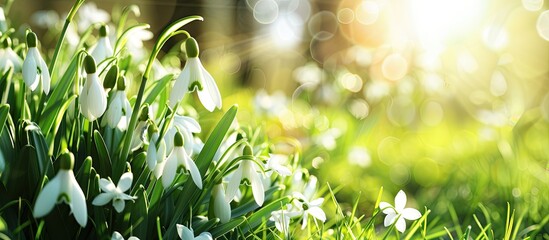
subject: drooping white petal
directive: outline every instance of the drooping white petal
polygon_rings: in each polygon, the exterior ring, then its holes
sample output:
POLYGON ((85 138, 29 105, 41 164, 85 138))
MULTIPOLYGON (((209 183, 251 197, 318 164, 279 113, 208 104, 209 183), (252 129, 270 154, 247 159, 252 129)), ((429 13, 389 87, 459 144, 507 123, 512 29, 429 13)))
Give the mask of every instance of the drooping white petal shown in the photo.
MULTIPOLYGON (((264 188, 261 179, 258 174, 257 172, 253 172, 254 169, 255 171, 255 167, 251 166, 250 169, 248 176, 247 176, 251 183, 252 191, 254 198, 256 202, 261 207, 264 201, 264 188)), ((252 164, 254 163, 250 163, 248 164, 252 164)), ((249 160, 244 160, 247 161, 249 160)))
POLYGON ((210 111, 211 113, 214 109, 215 110, 216 105, 215 104, 213 101, 212 97, 205 87, 203 90, 198 90, 197 93, 200 101, 206 110, 210 111))
POLYGON ((201 128, 198 122, 194 119, 190 117, 184 116, 180 116, 176 114, 174 117, 174 124, 179 127, 181 128, 179 129, 183 128, 193 133, 197 133, 201 132, 201 128))
POLYGON ((100 188, 105 192, 112 192, 114 191, 116 187, 112 181, 104 178, 101 178, 99 181, 100 188))
POLYGON ((26 85, 33 91, 38 87, 39 81, 39 77, 37 71, 37 66, 35 58, 36 54, 34 53, 38 51, 36 48, 29 48, 27 55, 23 63, 22 71, 23 79, 26 85))
POLYGON ((401 217, 397 220, 396 221, 395 228, 402 233, 406 230, 406 224, 404 218, 401 217))
POLYGON ((395 213, 395 212, 392 205, 386 202, 380 202, 379 207, 382 210, 384 214, 388 214, 395 213))
POLYGON ((134 236, 132 236, 127 239, 129 240, 140 240, 140 239, 134 236))
POLYGON ((308 214, 303 214, 302 228, 300 229, 305 229, 306 225, 307 227, 308 221, 308 214))
POLYGON ((401 213, 403 218, 404 218, 408 220, 416 220, 420 218, 421 217, 421 213, 417 210, 412 208, 405 208, 401 213))
POLYGON ((120 199, 115 199, 113 202, 113 206, 118 213, 121 213, 124 209, 125 205, 125 201, 120 199))
POLYGON ((396 213, 389 213, 391 214, 387 214, 384 220, 384 226, 387 227, 391 225, 395 222, 397 215, 396 213))
POLYGON ((154 171, 153 171, 156 178, 158 179, 163 175, 164 167, 167 161, 163 161, 158 163, 157 162, 155 169, 154 167, 154 171))
POLYGON ((123 192, 127 191, 131 186, 133 179, 133 174, 130 172, 125 172, 121 177, 118 183, 118 185, 117 187, 123 192))
POLYGON ((75 178, 71 170, 70 175, 71 186, 70 193, 70 206, 76 220, 82 227, 85 227, 87 223, 87 211, 85 197, 82 190, 79 185, 75 178))
POLYGON ((107 101, 106 94, 103 88, 98 79, 97 74, 88 74, 88 78, 87 81, 91 81, 89 86, 88 93, 88 102, 89 104, 88 109, 89 113, 95 117, 96 119, 102 116, 106 109, 107 105, 107 101))
POLYGON ((213 187, 214 204, 214 212, 216 217, 219 218, 221 223, 225 223, 229 221, 231 217, 231 210, 229 202, 225 200, 225 194, 224 189, 222 184, 218 184, 213 187))
POLYGON ((101 193, 95 197, 92 203, 93 205, 97 206, 101 206, 105 205, 111 201, 113 199, 114 195, 110 192, 103 192, 105 193, 101 193))
POLYGON ((172 183, 176 175, 177 170, 178 166, 178 163, 176 155, 174 150, 167 159, 163 170, 162 177, 162 183, 164 187, 164 188, 168 188, 172 183))
POLYGON ((209 72, 208 73, 201 63, 200 65, 204 79, 203 80, 203 84, 211 99, 215 106, 219 109, 221 109, 222 105, 222 99, 220 93, 220 92, 214 79, 209 72))
POLYGON ((193 239, 198 240, 213 240, 213 239, 212 235, 208 232, 204 232, 200 234, 198 234, 200 235, 193 239))
POLYGON ((188 65, 188 61, 185 66, 176 80, 174 85, 172 89, 171 90, 169 100, 169 106, 172 108, 179 102, 188 91, 189 85, 190 74, 188 65))
POLYGON ((80 110, 83 116, 89 120, 90 119, 91 119, 95 120, 94 116, 92 116, 89 112, 89 107, 88 109, 89 104, 88 102, 89 96, 88 98, 89 92, 90 91, 88 91, 90 83, 87 81, 83 84, 85 85, 80 89, 79 98, 78 96, 79 100, 80 110))
POLYGON ((319 199, 312 200, 309 204, 309 205, 314 206, 318 206, 322 205, 323 201, 324 203, 324 198, 317 198, 319 199))
POLYGON ((94 58, 98 64, 102 62, 105 59, 113 55, 113 50, 109 40, 107 37, 102 37, 98 39, 98 41, 95 46, 91 51, 91 54, 94 58))
POLYGON ((46 215, 52 210, 56 203, 60 192, 60 179, 57 175, 47 183, 38 196, 33 210, 33 214, 35 218, 42 217, 46 215))
POLYGON ((309 179, 307 183, 303 192, 303 194, 305 197, 305 199, 312 199, 312 198, 316 192, 316 188, 318 180, 315 176, 311 175, 310 177, 309 175, 309 179))
POLYGON ((240 165, 238 169, 233 172, 233 173, 228 184, 225 199, 227 202, 231 202, 236 195, 239 188, 242 177, 242 165, 240 165))
POLYGON ((317 219, 323 222, 326 220, 326 216, 324 211, 321 208, 317 207, 311 207, 308 211, 309 215, 310 214, 317 219))
POLYGON ((153 169, 155 169, 157 162, 157 156, 156 141, 152 140, 151 140, 147 150, 147 157, 146 155, 147 164, 149 168, 152 172, 153 169))
POLYGON ((200 173, 195 163, 189 156, 184 153, 184 149, 180 149, 183 151, 183 157, 185 158, 186 166, 190 172, 190 174, 194 182, 199 189, 202 189, 202 181, 200 173))
POLYGON ((120 233, 116 231, 114 231, 111 237, 111 240, 124 240, 123 236, 120 233))
POLYGON ((193 231, 186 227, 186 226, 179 224, 176 225, 177 231, 177 232, 179 236, 182 240, 193 239, 194 239, 194 235, 193 231))
POLYGON ((400 190, 395 197, 395 207, 396 211, 400 213, 405 207, 407 201, 406 194, 401 190, 400 190))
POLYGON ((123 131, 126 130, 129 124, 129 120, 130 120, 132 114, 132 110, 130 102, 127 99, 124 94, 123 98, 122 111, 122 115, 118 123, 117 128, 123 131))
POLYGON ((37 58, 35 59, 37 62, 37 66, 41 67, 40 68, 40 71, 43 89, 43 90, 46 95, 49 93, 50 89, 50 83, 51 81, 49 72, 47 64, 45 62, 37 50, 37 58))
POLYGON ((108 106, 107 110, 106 110, 104 118, 102 120, 101 125, 103 126, 107 125, 112 128, 115 128, 118 124, 122 116, 122 107, 123 101, 120 97, 120 95, 121 91, 115 91, 113 95, 113 99, 112 100, 108 106))

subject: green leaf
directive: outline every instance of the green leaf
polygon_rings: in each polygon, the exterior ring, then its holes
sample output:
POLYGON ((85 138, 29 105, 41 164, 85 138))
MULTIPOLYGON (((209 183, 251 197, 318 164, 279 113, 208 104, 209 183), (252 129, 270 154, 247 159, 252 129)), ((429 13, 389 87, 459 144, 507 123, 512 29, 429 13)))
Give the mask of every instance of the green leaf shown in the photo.
POLYGON ((243 225, 242 232, 245 233, 251 229, 253 229, 261 224, 265 219, 269 219, 271 215, 272 212, 278 210, 290 202, 290 198, 291 197, 288 196, 278 199, 263 207, 259 210, 250 215, 248 219, 247 224, 243 225))
POLYGON ((48 146, 40 128, 35 123, 31 123, 25 126, 25 130, 29 136, 29 142, 36 150, 38 173, 40 177, 44 176, 46 174, 49 178, 53 177, 53 164, 49 155, 48 154, 49 147, 48 146))
MULTIPOLYGON (((245 215, 251 212, 260 207, 260 205, 259 207, 253 198, 249 202, 242 204, 238 207, 232 210, 231 215, 232 217, 236 217, 245 215)), ((273 194, 279 190, 280 190, 280 187, 276 186, 269 188, 265 193, 265 199, 269 199, 273 194)))
POLYGON ((172 80, 174 75, 172 74, 168 74, 160 79, 156 81, 150 87, 154 86, 147 96, 145 100, 144 99, 144 103, 148 103, 150 106, 156 98, 160 93, 166 89, 168 83, 172 80))
POLYGON ((136 195, 137 197, 133 206, 131 216, 131 229, 133 229, 133 235, 141 239, 145 239, 147 235, 147 227, 149 215, 148 214, 148 209, 149 207, 147 199, 148 199, 147 194, 143 186, 140 186, 136 195))
POLYGON ((76 178, 81 188, 87 197, 89 194, 89 190, 88 188, 90 184, 90 177, 92 169, 92 159, 89 155, 82 163, 79 169, 76 173, 76 178))
MULTIPOLYGON (((238 108, 238 106, 234 105, 227 111, 206 141, 202 151, 199 154, 195 161, 196 164, 202 176, 205 174, 216 152, 230 127, 235 119, 238 108)), ((171 223, 166 233, 166 239, 175 239, 176 225, 180 219, 188 219, 188 214, 192 214, 189 209, 196 209, 196 205, 203 191, 197 188, 193 181, 187 181, 183 187, 182 196, 186 196, 179 199, 176 205, 176 214, 171 223)))
POLYGON ((192 224, 194 232, 199 233, 203 232, 207 232, 220 221, 218 218, 215 218, 209 219, 205 217, 201 216, 198 216, 193 219, 193 223, 192 224))
POLYGON ((7 104, 3 104, 1 105, 0 106, 0 135, 2 134, 4 123, 5 125, 9 112, 10 106, 7 104))
POLYGON ((112 171, 112 162, 105 143, 99 131, 95 130, 94 131, 94 141, 98 156, 99 159, 97 159, 98 167, 97 165, 98 172, 101 176, 105 177, 110 175, 112 171))
POLYGON ((209 231, 214 239, 221 236, 230 231, 241 225, 241 224, 247 219, 243 216, 236 218, 224 224, 217 226, 209 231))

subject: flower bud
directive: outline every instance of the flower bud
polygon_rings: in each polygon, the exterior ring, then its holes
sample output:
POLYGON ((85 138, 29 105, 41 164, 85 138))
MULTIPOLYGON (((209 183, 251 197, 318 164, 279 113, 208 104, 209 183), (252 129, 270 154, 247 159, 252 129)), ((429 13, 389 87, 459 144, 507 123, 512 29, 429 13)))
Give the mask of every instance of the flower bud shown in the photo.
POLYGON ((192 58, 198 57, 199 53, 199 49, 197 41, 194 38, 190 37, 185 41, 185 45, 187 57, 192 58))
POLYGON ((95 73, 96 71, 96 64, 94 59, 91 55, 87 55, 84 60, 84 65, 85 71, 89 74, 95 73))

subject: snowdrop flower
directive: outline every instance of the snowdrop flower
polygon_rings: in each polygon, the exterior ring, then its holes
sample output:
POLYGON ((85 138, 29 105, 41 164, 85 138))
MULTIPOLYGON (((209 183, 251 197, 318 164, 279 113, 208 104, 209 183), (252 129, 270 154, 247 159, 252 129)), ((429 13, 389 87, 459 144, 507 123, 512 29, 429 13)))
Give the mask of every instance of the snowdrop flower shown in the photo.
POLYGON ((176 225, 177 229, 177 232, 179 236, 182 240, 213 240, 213 239, 212 235, 208 232, 203 232, 196 237, 194 236, 194 232, 192 228, 190 228, 190 229, 183 225, 179 224, 176 225))
POLYGON ((52 210, 56 203, 63 202, 68 204, 77 222, 83 227, 85 227, 87 223, 87 211, 85 197, 83 192, 75 178, 73 171, 74 161, 73 153, 67 152, 61 155, 59 160, 60 162, 60 168, 56 176, 47 183, 39 194, 34 207, 33 214, 35 218, 39 218, 45 216, 52 210))
POLYGON ((4 32, 8 29, 5 16, 4 8, 2 7, 0 7, 0 32, 4 32))
POLYGON ((199 99, 204 107, 211 112, 216 108, 221 109, 222 105, 222 100, 216 84, 212 76, 206 71, 198 57, 199 53, 198 44, 194 38, 188 38, 185 42, 187 57, 187 61, 184 67, 176 81, 170 94, 169 103, 172 108, 180 101, 187 92, 197 91, 199 99))
POLYGON ((27 39, 28 51, 22 66, 23 79, 25 83, 32 91, 36 90, 40 82, 42 83, 42 87, 45 94, 48 94, 50 89, 50 76, 49 72, 48 67, 43 59, 40 54, 37 48, 37 38, 35 32, 29 32, 27 35, 27 39))
POLYGON ((273 211, 269 220, 274 222, 276 227, 278 231, 282 233, 286 236, 288 236, 289 232, 289 226, 291 218, 296 217, 294 216, 299 216, 299 212, 291 212, 287 210, 280 210, 276 211, 273 211))
POLYGON ((157 128, 154 124, 150 124, 148 130, 148 134, 150 138, 149 145, 147 151, 147 155, 146 159, 148 166, 150 170, 155 172, 155 175, 158 179, 162 175, 163 165, 158 166, 158 164, 164 163, 166 156, 166 146, 164 138, 159 141, 159 132, 157 128), (158 142, 158 147, 157 145, 158 142))
POLYGON ((233 174, 228 184, 226 200, 230 202, 235 196, 238 192, 241 181, 244 181, 247 185, 251 185, 254 198, 256 203, 260 206, 262 206, 264 199, 264 187, 262 182, 261 173, 257 169, 255 165, 256 163, 251 159, 253 155, 251 147, 247 144, 244 148, 243 153, 244 156, 250 156, 250 160, 241 160, 238 168, 233 174))
POLYGON ((84 60, 85 70, 87 72, 87 76, 86 81, 80 93, 79 100, 82 114, 91 122, 102 116, 106 109, 107 105, 107 97, 102 85, 100 84, 98 76, 96 70, 96 65, 93 56, 87 55, 84 60))
POLYGON ((199 189, 202 189, 202 179, 199 171, 194 161, 190 157, 185 150, 183 146, 184 142, 183 137, 178 131, 174 138, 174 148, 168 157, 166 161, 162 175, 162 183, 165 189, 170 186, 174 180, 176 175, 181 169, 185 169, 186 171, 190 172, 191 177, 195 184, 199 189))
POLYGON ((112 56, 113 54, 113 50, 110 41, 108 37, 108 26, 106 25, 102 25, 99 30, 99 38, 96 44, 92 47, 91 54, 98 63, 100 63, 105 59, 112 56))
POLYGON ((288 176, 292 175, 292 173, 290 169, 283 164, 287 162, 288 157, 286 155, 278 154, 269 154, 269 158, 266 163, 265 166, 266 171, 267 169, 266 175, 270 177, 272 175, 273 171, 278 173, 279 175, 284 176, 288 176), (269 170, 274 170, 272 171, 267 171, 269 170))
POLYGON ((13 66, 15 72, 19 72, 21 69, 23 62, 23 61, 11 47, 11 39, 7 36, 2 43, 0 45, 0 66, 2 66, 1 72, 2 71, 6 71, 9 65, 13 66))
MULTIPOLYGON (((120 232, 114 231, 112 235, 111 240, 124 240, 124 237, 119 233, 120 232)), ((139 238, 132 236, 127 239, 129 240, 139 240, 139 238)))
POLYGON ((112 200, 113 206, 118 213, 120 213, 125 209, 125 200, 133 200, 137 198, 124 193, 125 192, 130 189, 133 179, 133 175, 130 171, 122 175, 119 181, 117 186, 115 186, 111 179, 100 178, 99 185, 103 192, 96 196, 92 203, 93 205, 97 206, 101 206, 105 205, 112 200))
POLYGON ((78 13, 79 18, 77 22, 79 31, 82 32, 86 30, 89 26, 95 23, 104 22, 109 22, 110 18, 110 17, 109 13, 104 10, 100 9, 99 10, 94 2, 89 2, 87 3, 82 5, 79 10, 78 13))
POLYGON ((126 46, 129 51, 132 55, 132 59, 133 57, 138 63, 146 57, 146 48, 143 47, 143 42, 152 39, 154 35, 153 34, 152 32, 146 29, 140 28, 131 31, 131 37, 128 37, 127 40, 126 46))
POLYGON ((173 120, 170 124, 164 138, 166 142, 166 146, 167 152, 171 152, 174 146, 173 142, 176 132, 180 132, 183 137, 185 150, 191 155, 193 154, 193 147, 194 141, 193 133, 201 133, 201 128, 198 122, 194 119, 190 117, 185 116, 181 116, 176 113, 174 116, 173 120))
POLYGON ((132 110, 131 106, 126 96, 125 87, 126 89, 125 77, 119 77, 117 85, 117 90, 113 91, 112 97, 113 99, 108 107, 102 120, 102 126, 107 125, 112 128, 117 128, 123 131, 127 129, 130 117, 131 119, 132 110))
POLYGON ((209 204, 209 210, 210 218, 215 218, 213 217, 219 218, 221 223, 227 223, 231 218, 231 208, 229 202, 225 197, 225 190, 222 183, 214 185, 212 192, 211 197, 209 204))
POLYGON ((397 193, 395 197, 395 205, 394 207, 390 204, 386 202, 380 202, 379 208, 381 209, 386 216, 384 220, 384 226, 387 227, 393 224, 395 224, 396 229, 402 233, 406 230, 406 224, 405 219, 410 220, 416 220, 420 218, 422 214, 418 210, 411 208, 405 208, 407 200, 406 195, 402 190, 397 193))
POLYGON ((295 204, 295 205, 301 212, 303 220, 302 224, 302 228, 303 230, 306 226, 308 222, 308 215, 310 215, 319 220, 323 222, 326 220, 326 216, 324 212, 320 207, 322 204, 324 200, 324 198, 320 198, 309 201, 309 199, 302 194, 295 191, 294 196, 297 200, 295 204))

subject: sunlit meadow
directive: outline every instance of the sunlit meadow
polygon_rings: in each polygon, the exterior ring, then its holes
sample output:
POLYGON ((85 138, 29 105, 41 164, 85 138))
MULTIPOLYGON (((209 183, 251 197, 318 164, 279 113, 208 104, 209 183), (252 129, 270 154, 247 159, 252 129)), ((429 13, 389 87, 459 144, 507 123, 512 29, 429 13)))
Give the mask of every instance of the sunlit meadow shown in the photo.
POLYGON ((0 7, 0 239, 465 239, 549 239, 549 5, 542 0, 268 0, 184 1, 4 0, 0 7))

